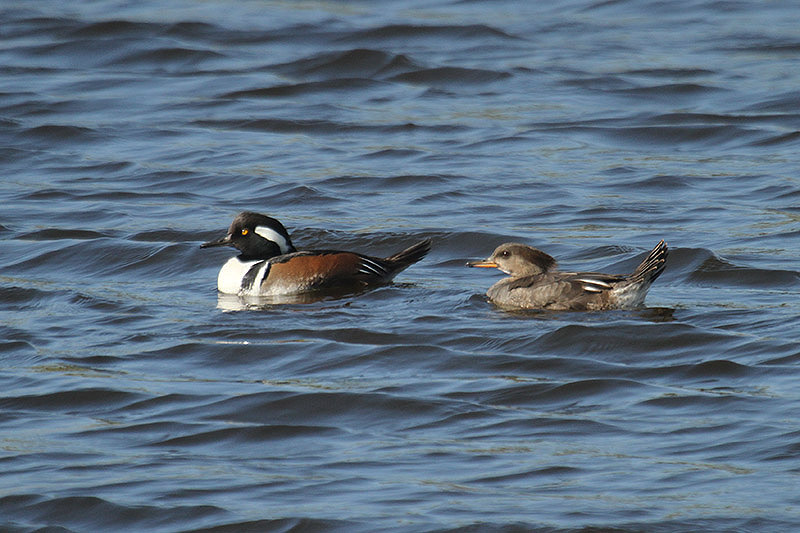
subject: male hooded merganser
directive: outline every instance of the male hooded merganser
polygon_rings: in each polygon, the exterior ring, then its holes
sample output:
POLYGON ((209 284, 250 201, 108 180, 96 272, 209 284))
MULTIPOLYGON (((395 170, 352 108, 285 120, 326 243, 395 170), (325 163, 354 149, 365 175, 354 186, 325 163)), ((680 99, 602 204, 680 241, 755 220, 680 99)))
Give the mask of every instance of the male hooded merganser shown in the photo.
POLYGON ((626 309, 642 305, 650 285, 664 271, 668 248, 662 239, 631 275, 615 275, 596 273, 573 273, 561 272, 556 269, 556 260, 548 254, 524 244, 508 243, 500 245, 487 260, 470 262, 466 266, 496 268, 510 276, 494 284, 487 291, 488 298, 500 307, 525 309, 584 310, 626 309))
POLYGON ((224 264, 218 275, 218 290, 223 293, 256 296, 296 294, 325 289, 358 289, 390 282, 398 273, 424 257, 430 249, 431 241, 427 239, 386 258, 376 258, 352 252, 323 250, 307 251, 297 251, 293 245, 286 229, 279 221, 268 216, 252 212, 242 212, 235 217, 226 235, 218 240, 203 243, 200 247, 231 246, 237 248, 241 253, 224 264))

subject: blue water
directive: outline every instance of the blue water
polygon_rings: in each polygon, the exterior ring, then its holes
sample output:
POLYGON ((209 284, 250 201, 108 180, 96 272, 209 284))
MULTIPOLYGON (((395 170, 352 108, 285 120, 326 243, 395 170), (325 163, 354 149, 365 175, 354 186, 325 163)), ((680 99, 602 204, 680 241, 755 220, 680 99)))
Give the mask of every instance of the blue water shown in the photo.
POLYGON ((10 531, 569 531, 790 531, 799 528, 800 246, 800 7, 781 2, 391 2, 12 2, 0 6, 0 529, 10 531), (299 249, 344 249, 383 257, 428 236, 434 243, 430 256, 399 275, 394 284, 359 295, 275 306, 216 294, 216 275, 231 249, 200 250, 199 243, 221 236, 235 214, 246 209, 280 218, 299 249), (668 263, 641 310, 594 313, 516 313, 497 310, 482 295, 501 273, 463 267, 507 240, 529 243, 556 257, 565 269, 628 273, 661 238, 671 245, 668 263))

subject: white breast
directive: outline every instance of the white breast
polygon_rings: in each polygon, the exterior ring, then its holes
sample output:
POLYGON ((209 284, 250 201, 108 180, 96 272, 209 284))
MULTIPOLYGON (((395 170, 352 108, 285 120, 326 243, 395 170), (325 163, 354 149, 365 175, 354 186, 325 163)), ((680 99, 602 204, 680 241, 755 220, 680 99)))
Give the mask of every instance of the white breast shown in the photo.
POLYGON ((239 294, 242 284, 242 280, 245 275, 253 265, 259 262, 258 260, 246 261, 239 260, 238 257, 233 257, 226 262, 221 269, 218 276, 218 290, 223 293, 230 294, 239 294))

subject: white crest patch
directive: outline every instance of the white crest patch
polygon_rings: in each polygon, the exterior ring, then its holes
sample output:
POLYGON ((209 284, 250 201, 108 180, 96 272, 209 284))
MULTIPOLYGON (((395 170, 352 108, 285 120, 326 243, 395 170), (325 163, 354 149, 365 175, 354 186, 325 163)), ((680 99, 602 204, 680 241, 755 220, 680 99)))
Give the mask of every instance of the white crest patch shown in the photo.
POLYGON ((266 239, 273 242, 279 246, 282 254, 289 253, 289 246, 286 238, 274 230, 266 226, 256 226, 255 231, 257 234, 266 239))

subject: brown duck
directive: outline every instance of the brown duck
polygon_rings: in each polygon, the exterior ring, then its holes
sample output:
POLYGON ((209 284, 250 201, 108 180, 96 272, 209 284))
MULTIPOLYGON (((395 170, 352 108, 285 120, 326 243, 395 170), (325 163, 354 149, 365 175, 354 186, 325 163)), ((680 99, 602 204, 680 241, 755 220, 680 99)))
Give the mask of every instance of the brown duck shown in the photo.
POLYGON ((557 270, 555 258, 526 244, 506 243, 499 246, 487 260, 469 262, 466 266, 496 268, 509 275, 489 288, 486 294, 492 302, 503 308, 562 310, 597 310, 634 308, 643 305, 649 286, 664 271, 668 250, 666 243, 662 239, 631 275, 619 275, 583 272, 562 272, 557 270))

